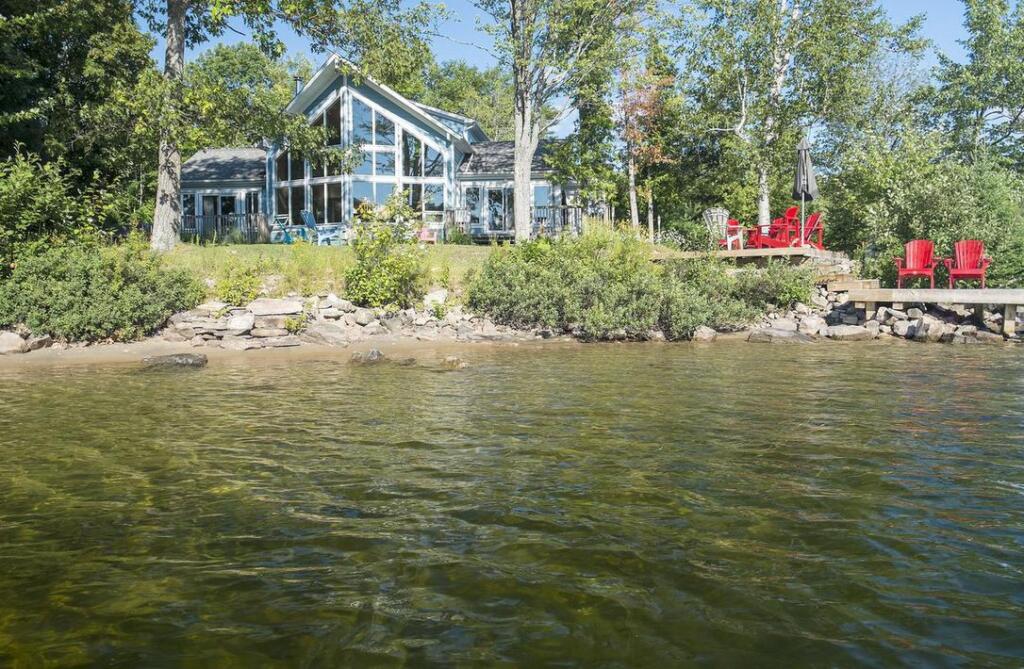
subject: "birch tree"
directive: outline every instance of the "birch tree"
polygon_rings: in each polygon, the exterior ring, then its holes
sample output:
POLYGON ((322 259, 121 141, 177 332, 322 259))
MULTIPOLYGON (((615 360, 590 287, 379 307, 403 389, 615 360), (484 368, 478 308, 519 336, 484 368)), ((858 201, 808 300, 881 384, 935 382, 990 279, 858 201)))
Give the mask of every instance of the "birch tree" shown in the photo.
POLYGON ((756 184, 758 225, 770 224, 773 168, 791 153, 788 141, 825 124, 842 122, 843 116, 869 93, 864 70, 880 52, 916 48, 915 34, 919 19, 895 28, 876 0, 690 0, 685 6, 683 29, 679 33, 689 79, 689 92, 699 109, 705 133, 730 134, 752 169, 756 184))
POLYGON ((400 63, 409 60, 409 45, 422 44, 423 27, 430 22, 433 9, 425 4, 409 6, 396 0, 138 0, 138 12, 165 40, 156 202, 151 242, 154 250, 167 251, 176 244, 181 213, 181 154, 175 130, 178 125, 186 49, 229 31, 248 31, 254 41, 266 52, 279 55, 284 49, 274 29, 277 23, 285 23, 310 41, 315 50, 336 49, 357 60, 365 47, 379 63, 400 63))
POLYGON ((633 43, 631 37, 643 13, 649 6, 649 0, 475 0, 474 5, 488 15, 491 21, 485 28, 494 38, 494 53, 512 74, 514 91, 514 216, 516 240, 521 243, 529 238, 531 229, 531 168, 540 140, 569 110, 572 92, 595 71, 608 69, 608 63, 618 61, 633 43), (549 105, 556 105, 560 112, 547 118, 542 110, 549 105))

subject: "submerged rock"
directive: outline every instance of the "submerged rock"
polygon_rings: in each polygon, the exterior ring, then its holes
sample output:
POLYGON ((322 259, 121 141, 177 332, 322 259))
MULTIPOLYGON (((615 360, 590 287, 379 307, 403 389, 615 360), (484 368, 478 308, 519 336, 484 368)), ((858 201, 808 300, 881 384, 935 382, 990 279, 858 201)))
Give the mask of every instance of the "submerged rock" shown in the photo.
POLYGON ((379 349, 372 349, 365 352, 357 352, 352 354, 351 362, 355 364, 375 364, 385 361, 386 357, 379 349))
POLYGON ((795 331, 787 330, 781 330, 770 328, 760 328, 750 332, 747 339, 748 342, 753 343, 790 344, 802 344, 815 343, 814 338, 809 335, 795 331))
POLYGON ((853 325, 838 325, 827 328, 826 335, 828 338, 840 341, 865 341, 873 339, 877 336, 877 332, 865 327, 853 325))
POLYGON ((447 356, 442 362, 442 367, 446 369, 455 370, 468 368, 469 364, 467 362, 456 356, 447 356))
POLYGON ((174 368, 178 367, 189 368, 202 368, 207 364, 208 360, 206 355, 193 353, 178 353, 168 355, 150 356, 143 358, 142 363, 148 368, 174 368))
POLYGON ((695 342, 706 343, 715 341, 717 337, 717 332, 712 328, 705 326, 699 326, 694 331, 690 339, 695 342))

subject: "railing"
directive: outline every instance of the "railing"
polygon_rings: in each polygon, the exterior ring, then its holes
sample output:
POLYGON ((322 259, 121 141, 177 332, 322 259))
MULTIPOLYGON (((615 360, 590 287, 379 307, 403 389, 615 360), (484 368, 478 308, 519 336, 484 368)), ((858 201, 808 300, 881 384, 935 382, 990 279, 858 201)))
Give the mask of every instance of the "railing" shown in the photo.
POLYGON ((229 214, 205 216, 188 215, 182 216, 180 234, 181 240, 208 242, 212 241, 246 243, 265 243, 270 241, 270 226, 265 215, 257 213, 229 214))
MULTIPOLYGON (((557 237, 565 234, 578 235, 582 233, 584 212, 583 206, 542 206, 531 208, 531 236, 557 237)), ((455 228, 474 237, 501 238, 510 238, 515 236, 513 217, 511 212, 503 217, 498 226, 487 224, 486 215, 480 216, 468 209, 463 208, 445 211, 446 227, 455 228)))

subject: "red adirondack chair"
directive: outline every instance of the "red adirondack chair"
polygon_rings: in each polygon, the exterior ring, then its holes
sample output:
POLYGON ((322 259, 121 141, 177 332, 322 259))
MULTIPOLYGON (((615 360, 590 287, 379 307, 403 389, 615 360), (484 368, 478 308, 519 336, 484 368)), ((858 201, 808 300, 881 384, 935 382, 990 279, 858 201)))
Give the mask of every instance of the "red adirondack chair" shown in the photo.
POLYGON ((944 259, 949 275, 949 288, 953 288, 956 281, 965 280, 980 280, 982 289, 986 287, 986 271, 992 260, 984 255, 984 243, 979 240, 962 240, 954 243, 954 258, 944 259))
POLYGON ((801 245, 814 247, 820 250, 824 250, 823 241, 823 225, 821 212, 815 212, 804 221, 804 228, 802 245, 800 239, 799 223, 797 223, 796 239, 792 243, 793 246, 801 245))
POLYGON ((934 271, 940 261, 934 257, 934 242, 920 239, 908 242, 905 246, 905 258, 894 258, 898 274, 897 287, 902 288, 904 277, 929 277, 931 288, 935 288, 934 271))
POLYGON ((772 221, 772 225, 781 227, 783 224, 791 226, 798 223, 799 215, 799 207, 794 206, 787 209, 783 217, 777 218, 772 221))

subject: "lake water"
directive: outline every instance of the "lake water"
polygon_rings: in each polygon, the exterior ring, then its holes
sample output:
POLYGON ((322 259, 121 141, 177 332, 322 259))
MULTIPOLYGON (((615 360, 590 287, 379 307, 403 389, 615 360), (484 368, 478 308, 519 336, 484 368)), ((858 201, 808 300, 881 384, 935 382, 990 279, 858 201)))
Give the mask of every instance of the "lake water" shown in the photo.
POLYGON ((690 665, 1020 666, 1024 659, 1024 349, 911 345, 764 346, 722 344, 701 348, 688 345, 609 345, 466 349, 470 369, 441 373, 429 355, 419 367, 353 367, 341 360, 222 361, 203 370, 166 373, 120 368, 18 372, 0 381, 0 665, 146 667, 382 666, 663 667, 690 665))

